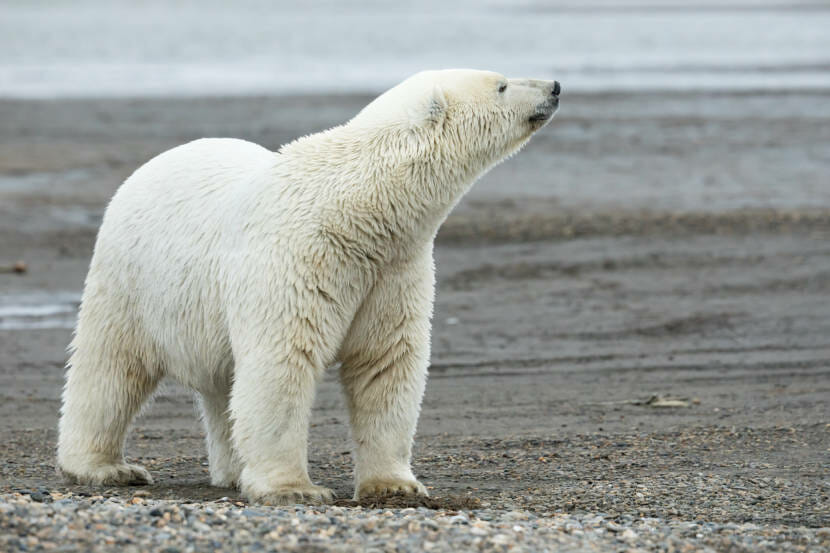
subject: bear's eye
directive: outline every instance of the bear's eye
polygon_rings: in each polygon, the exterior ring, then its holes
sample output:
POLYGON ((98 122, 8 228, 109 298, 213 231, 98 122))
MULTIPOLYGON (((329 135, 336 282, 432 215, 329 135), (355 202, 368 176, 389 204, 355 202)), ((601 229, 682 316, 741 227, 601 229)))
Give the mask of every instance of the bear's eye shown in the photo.
POLYGON ((507 88, 507 84, 505 83, 503 83, 499 86, 498 91, 499 93, 503 93, 505 92, 507 88))

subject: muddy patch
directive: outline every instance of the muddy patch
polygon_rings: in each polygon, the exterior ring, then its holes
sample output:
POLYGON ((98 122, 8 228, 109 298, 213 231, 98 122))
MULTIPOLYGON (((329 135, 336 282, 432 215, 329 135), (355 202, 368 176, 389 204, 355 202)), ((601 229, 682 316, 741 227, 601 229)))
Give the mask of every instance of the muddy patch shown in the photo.
POLYGON ((479 498, 466 496, 424 497, 399 494, 380 496, 369 496, 362 498, 358 501, 348 500, 338 500, 334 502, 335 505, 345 507, 384 508, 424 508, 445 511, 451 511, 468 510, 480 508, 482 503, 479 498))

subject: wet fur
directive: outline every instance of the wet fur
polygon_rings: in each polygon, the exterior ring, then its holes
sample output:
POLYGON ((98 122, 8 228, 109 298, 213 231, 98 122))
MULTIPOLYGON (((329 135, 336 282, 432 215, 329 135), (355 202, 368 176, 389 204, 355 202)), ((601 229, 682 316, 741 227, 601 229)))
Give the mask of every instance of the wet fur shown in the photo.
POLYGON ((450 210, 483 172, 519 149, 542 124, 529 120, 540 109, 551 109, 547 81, 512 81, 506 93, 496 92, 505 78, 495 73, 460 70, 420 73, 376 99, 347 124, 288 143, 277 153, 238 139, 203 139, 166 151, 137 170, 118 190, 104 216, 87 279, 69 362, 59 431, 58 461, 61 472, 74 481, 103 485, 150 482, 146 469, 123 462, 123 444, 129 423, 166 375, 197 391, 205 425, 212 484, 238 487, 250 500, 274 504, 329 501, 332 492, 312 484, 307 473, 307 434, 315 385, 326 367, 339 362, 355 446, 355 496, 400 492, 426 494, 410 468, 411 448, 427 374, 434 281, 432 238, 450 210))

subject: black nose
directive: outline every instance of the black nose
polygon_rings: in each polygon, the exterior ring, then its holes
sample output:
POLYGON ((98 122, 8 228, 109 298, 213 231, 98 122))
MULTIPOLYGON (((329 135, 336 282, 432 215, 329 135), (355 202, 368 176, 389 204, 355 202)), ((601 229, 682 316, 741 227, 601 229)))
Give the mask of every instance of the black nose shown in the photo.
POLYGON ((560 93, 561 89, 560 84, 558 81, 554 81, 552 92, 553 96, 558 96, 560 93))

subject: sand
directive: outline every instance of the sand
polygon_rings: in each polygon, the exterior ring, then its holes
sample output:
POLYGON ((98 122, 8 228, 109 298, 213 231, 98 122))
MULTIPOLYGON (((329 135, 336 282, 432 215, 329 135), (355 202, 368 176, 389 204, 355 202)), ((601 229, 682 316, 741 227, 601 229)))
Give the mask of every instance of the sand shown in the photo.
MULTIPOLYGON (((431 369, 415 450, 415 470, 432 492, 435 508, 525 509, 541 515, 566 512, 799 527, 830 526, 830 407, 830 245, 830 124, 825 93, 744 94, 653 94, 564 96, 562 114, 522 153, 488 175, 450 217, 437 239, 438 280, 431 369)), ((80 294, 101 213, 117 185, 139 164, 164 149, 200 136, 236 136, 271 146, 345 120, 368 100, 362 96, 168 100, 0 101, 0 267, 25 260, 26 274, 0 273, 0 301, 80 294)), ((53 454, 66 348, 72 330, 64 328, 0 329, 0 492, 41 490, 130 497, 130 491, 89 489, 65 484, 55 475, 53 454)), ((212 500, 238 494, 209 486, 202 432, 189 393, 170 383, 136 422, 128 440, 127 456, 147 465, 158 481, 147 492, 157 499, 212 500)), ((310 458, 312 478, 348 499, 353 491, 345 406, 333 371, 321 383, 314 412, 310 458)))

